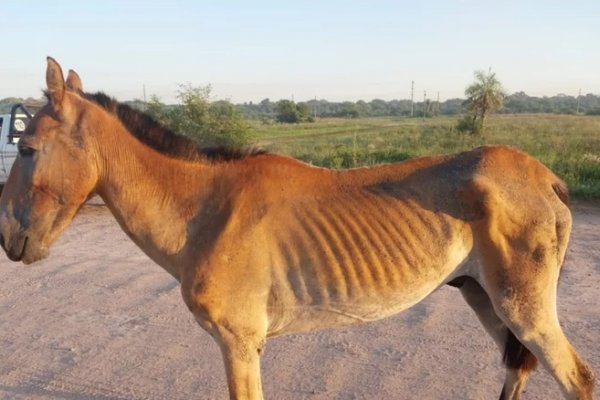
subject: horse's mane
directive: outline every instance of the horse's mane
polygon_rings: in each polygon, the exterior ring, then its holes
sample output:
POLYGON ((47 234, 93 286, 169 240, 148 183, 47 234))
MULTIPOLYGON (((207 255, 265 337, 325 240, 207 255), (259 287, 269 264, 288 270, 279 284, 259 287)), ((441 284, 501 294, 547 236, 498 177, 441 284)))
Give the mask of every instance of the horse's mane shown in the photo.
POLYGON ((159 123, 151 116, 124 103, 120 103, 115 99, 101 92, 95 93, 80 93, 84 98, 98 105, 116 116, 131 134, 143 143, 163 154, 176 158, 188 160, 231 161, 266 153, 266 151, 258 148, 237 148, 229 146, 203 146, 188 137, 176 133, 159 123))

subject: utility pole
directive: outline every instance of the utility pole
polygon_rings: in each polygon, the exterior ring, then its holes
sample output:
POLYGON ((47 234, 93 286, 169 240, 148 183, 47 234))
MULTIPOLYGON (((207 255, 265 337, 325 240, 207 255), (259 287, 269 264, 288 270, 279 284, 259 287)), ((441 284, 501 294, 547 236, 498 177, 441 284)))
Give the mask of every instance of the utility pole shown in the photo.
POLYGON ((436 109, 436 117, 439 114, 440 110, 440 93, 438 90, 437 94, 436 109))
POLYGON ((413 117, 414 115, 414 79, 411 83, 411 112, 410 116, 413 117))
POLYGON ((579 114, 580 105, 581 95, 581 89, 579 89, 578 97, 577 99, 577 103, 576 114, 579 114))
POLYGON ((314 102, 314 118, 316 121, 317 115, 317 98, 315 95, 314 102))
POLYGON ((426 101, 426 91, 424 91, 424 95, 423 108, 423 118, 425 118, 426 114, 426 106, 427 108, 426 101))
POLYGON ((144 83, 143 86, 143 95, 144 107, 143 111, 146 111, 147 104, 146 93, 146 87, 144 83))

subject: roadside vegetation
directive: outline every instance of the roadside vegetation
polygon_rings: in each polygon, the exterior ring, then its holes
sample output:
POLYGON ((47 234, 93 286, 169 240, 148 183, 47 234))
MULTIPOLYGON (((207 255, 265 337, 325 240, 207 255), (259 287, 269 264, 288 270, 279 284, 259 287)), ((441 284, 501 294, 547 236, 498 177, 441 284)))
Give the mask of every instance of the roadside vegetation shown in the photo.
POLYGON ((141 104, 141 108, 160 122, 174 131, 189 136, 201 144, 210 145, 221 145, 242 146, 247 144, 251 141, 249 126, 241 112, 230 102, 225 100, 211 101, 211 86, 194 86, 190 84, 179 85, 177 97, 181 103, 177 106, 168 106, 162 103, 157 96, 152 96, 149 103, 141 104))

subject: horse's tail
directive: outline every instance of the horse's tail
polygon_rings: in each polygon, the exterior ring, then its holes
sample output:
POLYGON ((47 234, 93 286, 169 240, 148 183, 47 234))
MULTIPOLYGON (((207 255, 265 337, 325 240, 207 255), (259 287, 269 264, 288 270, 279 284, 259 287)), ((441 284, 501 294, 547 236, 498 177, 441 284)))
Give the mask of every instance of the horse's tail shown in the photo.
POLYGON ((563 181, 558 178, 557 177, 555 181, 552 185, 552 187, 554 191, 558 197, 562 202, 564 204, 568 207, 570 204, 570 200, 568 190, 568 188, 564 181, 563 181))
POLYGON ((503 361, 507 367, 525 372, 535 369, 537 362, 536 358, 516 337, 509 329, 508 331, 503 358, 503 361))
MULTIPOLYGON (((507 336, 503 358, 503 361, 507 368, 512 369, 517 373, 517 379, 521 380, 524 375, 526 380, 526 378, 529 373, 537 367, 537 359, 516 337, 510 330, 507 330, 508 334, 507 336)), ((500 400, 505 400, 509 394, 507 394, 507 381, 501 391, 500 400)))

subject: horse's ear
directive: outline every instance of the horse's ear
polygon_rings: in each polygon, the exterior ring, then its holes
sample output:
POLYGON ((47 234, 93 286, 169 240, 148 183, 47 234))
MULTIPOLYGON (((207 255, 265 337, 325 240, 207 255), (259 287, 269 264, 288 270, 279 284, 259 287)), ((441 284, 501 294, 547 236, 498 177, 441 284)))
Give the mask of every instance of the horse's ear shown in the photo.
POLYGON ((83 92, 82 82, 80 77, 79 76, 74 70, 70 69, 67 76, 66 83, 66 87, 70 90, 77 92, 83 92))
POLYGON ((65 84, 63 75, 62 70, 59 64, 51 57, 47 57, 47 63, 46 80, 49 99, 51 104, 55 110, 55 112, 59 110, 63 100, 65 91, 65 84))

